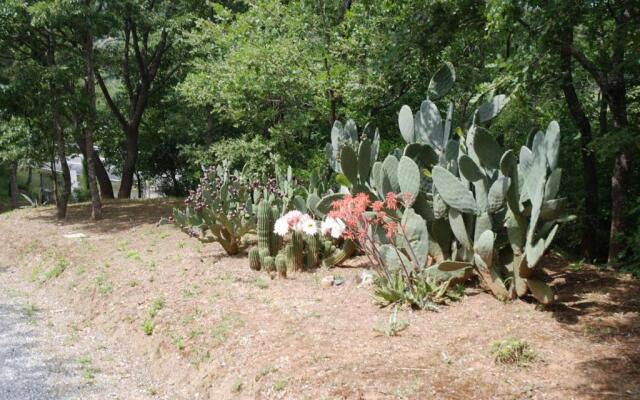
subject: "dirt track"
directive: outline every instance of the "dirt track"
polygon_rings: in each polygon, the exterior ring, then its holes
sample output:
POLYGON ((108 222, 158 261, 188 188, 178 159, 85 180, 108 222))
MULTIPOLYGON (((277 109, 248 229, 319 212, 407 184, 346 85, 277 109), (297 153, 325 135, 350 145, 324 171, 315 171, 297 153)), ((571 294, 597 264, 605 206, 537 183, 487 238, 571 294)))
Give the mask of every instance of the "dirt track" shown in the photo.
POLYGON ((172 203, 158 202, 130 202, 106 204, 104 222, 89 223, 87 206, 71 206, 68 223, 56 223, 53 209, 28 210, 0 216, 0 232, 10 234, 11 240, 0 240, 0 261, 26 291, 31 291, 45 309, 69 308, 70 314, 51 316, 52 323, 71 336, 73 326, 80 327, 81 336, 101 335, 100 353, 113 356, 121 367, 114 376, 138 372, 150 381, 132 379, 140 392, 173 399, 278 399, 640 399, 640 283, 586 266, 574 271, 556 259, 547 259, 561 303, 543 310, 523 300, 504 305, 478 289, 469 288, 463 300, 442 308, 438 313, 402 310, 397 317, 409 327, 394 338, 381 334, 391 311, 373 304, 370 288, 359 287, 355 279, 363 269, 346 268, 293 275, 288 280, 271 280, 263 273, 249 270, 245 256, 225 257, 218 245, 203 245, 169 225, 155 226, 160 217, 168 215, 172 203), (512 336, 527 340, 539 359, 527 367, 494 365, 490 351, 492 342, 512 336), (318 282, 327 274, 344 276, 346 284, 324 289, 318 282), (86 239, 66 239, 65 233, 86 233, 86 239))

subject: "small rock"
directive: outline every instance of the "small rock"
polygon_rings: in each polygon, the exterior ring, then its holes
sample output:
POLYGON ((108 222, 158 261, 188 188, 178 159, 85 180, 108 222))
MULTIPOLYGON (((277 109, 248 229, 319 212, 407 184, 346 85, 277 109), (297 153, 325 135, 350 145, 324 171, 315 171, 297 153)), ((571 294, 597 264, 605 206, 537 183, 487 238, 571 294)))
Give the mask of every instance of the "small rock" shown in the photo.
POLYGON ((72 239, 80 239, 89 237, 85 234, 83 233, 71 233, 63 235, 65 238, 72 239))
POLYGON ((320 282, 321 287, 327 288, 333 286, 334 284, 334 276, 330 275, 322 278, 320 282))

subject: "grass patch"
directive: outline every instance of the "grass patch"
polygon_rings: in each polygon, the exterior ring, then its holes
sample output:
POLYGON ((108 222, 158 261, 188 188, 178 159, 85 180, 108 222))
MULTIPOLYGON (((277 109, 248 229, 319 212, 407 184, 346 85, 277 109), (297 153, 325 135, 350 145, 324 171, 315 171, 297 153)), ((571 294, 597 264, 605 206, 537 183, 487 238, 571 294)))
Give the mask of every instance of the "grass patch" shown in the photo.
POLYGON ((200 288, 196 285, 191 285, 193 286, 183 289, 182 293, 184 298, 192 298, 201 294, 201 292, 200 288))
POLYGON ((163 309, 165 304, 165 301, 163 297, 157 297, 152 303, 148 311, 150 318, 155 318, 159 311, 163 309))
POLYGON ((232 330, 244 326, 244 321, 236 316, 230 315, 224 315, 220 323, 213 327, 211 331, 211 336, 216 342, 221 343, 225 341, 232 330))
POLYGON ((522 339, 512 338, 507 338, 505 339, 492 342, 491 347, 491 352, 497 364, 510 364, 520 366, 525 366, 536 360, 537 356, 528 343, 522 339))
POLYGON ((99 274, 96 278, 95 283, 98 291, 101 295, 105 295, 109 294, 113 290, 113 286, 112 284, 108 279, 107 275, 103 270, 103 272, 99 274))
POLYGON ((276 380, 272 385, 272 389, 277 392, 280 392, 285 390, 288 384, 288 381, 285 379, 279 379, 281 380, 276 380))
POLYGON ((267 289, 269 286, 267 282, 263 279, 262 278, 258 278, 255 280, 255 284, 257 288, 262 289, 267 289))
POLYGON ((32 321, 40 310, 35 304, 31 303, 28 304, 28 305, 24 307, 24 312, 27 317, 32 321))
POLYGON ((150 336, 153 334, 154 326, 154 322, 150 319, 145 319, 141 325, 142 329, 145 334, 145 335, 150 336))
POLYGON ((140 254, 136 251, 129 251, 126 255, 126 257, 130 260, 137 262, 143 261, 142 260, 140 254))
POLYGON ((278 371, 278 368, 274 365, 268 365, 263 367, 259 370, 259 371, 256 378, 256 381, 270 374, 278 371))
POLYGON ((185 346, 184 341, 182 336, 175 334, 177 335, 172 335, 172 342, 178 351, 180 351, 184 350, 185 346))
POLYGON ((122 252, 126 251, 128 246, 130 245, 131 241, 127 239, 122 239, 124 240, 119 240, 117 244, 117 250, 121 251, 122 252))
POLYGON ((95 384, 95 374, 99 372, 99 370, 93 366, 93 363, 90 357, 86 356, 83 356, 78 359, 82 373, 82 376, 86 383, 91 384, 95 384))
POLYGON ((233 383, 231 389, 231 391, 235 393, 239 393, 242 391, 243 385, 242 381, 240 378, 236 378, 233 383))
POLYGON ((53 267, 45 273, 43 279, 42 277, 41 283, 45 283, 50 280, 57 278, 67 269, 69 265, 66 259, 61 258, 57 260, 53 267))

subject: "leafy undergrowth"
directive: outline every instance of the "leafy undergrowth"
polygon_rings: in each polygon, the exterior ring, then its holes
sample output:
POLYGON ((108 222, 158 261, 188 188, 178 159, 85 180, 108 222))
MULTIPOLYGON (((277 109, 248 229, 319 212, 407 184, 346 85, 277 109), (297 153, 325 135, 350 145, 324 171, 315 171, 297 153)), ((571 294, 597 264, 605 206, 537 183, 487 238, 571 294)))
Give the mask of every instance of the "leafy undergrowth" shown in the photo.
POLYGON ((7 271, 19 273, 23 287, 83 315, 68 335, 91 335, 96 329, 110 337, 107 348, 125 348, 162 384, 153 390, 160 398, 183 399, 199 398, 314 399, 532 398, 559 399, 639 398, 640 392, 640 284, 635 280, 586 265, 572 269, 563 259, 547 258, 560 303, 543 309, 524 300, 504 304, 476 288, 467 288, 459 301, 439 306, 437 314, 404 307, 381 308, 374 302, 372 287, 359 284, 363 263, 353 262, 339 270, 294 274, 285 279, 270 280, 265 273, 249 270, 246 254, 228 258, 218 245, 204 245, 169 225, 157 225, 161 217, 168 215, 175 201, 106 202, 104 222, 90 223, 87 205, 71 205, 68 221, 57 225, 52 208, 22 210, 0 218, 0 230, 11 238, 0 242, 0 285, 7 271), (326 287, 320 284, 326 275, 342 276, 345 283, 326 287), (86 233, 85 239, 66 239, 64 233, 86 233))

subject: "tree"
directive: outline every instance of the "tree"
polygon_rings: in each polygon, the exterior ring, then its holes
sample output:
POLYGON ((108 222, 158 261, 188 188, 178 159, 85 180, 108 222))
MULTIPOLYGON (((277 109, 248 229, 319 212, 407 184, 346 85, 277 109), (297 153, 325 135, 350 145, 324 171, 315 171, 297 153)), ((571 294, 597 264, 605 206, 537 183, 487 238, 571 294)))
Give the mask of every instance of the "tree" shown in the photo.
MULTIPOLYGON (((89 189, 91 193, 92 203, 92 219, 100 219, 102 215, 101 200, 96 181, 96 163, 97 155, 94 149, 94 140, 96 116, 95 66, 93 28, 90 21, 84 28, 82 46, 82 51, 84 56, 85 68, 85 95, 87 103, 87 108, 86 123, 84 131, 85 152, 87 165, 89 189)), ((88 19, 91 20, 91 16, 92 0, 85 0, 85 5, 87 13, 88 19)))
POLYGON ((179 67, 163 65, 164 58, 173 45, 168 21, 175 9, 182 9, 173 6, 172 2, 157 1, 143 4, 125 2, 120 8, 113 10, 118 19, 117 30, 112 33, 119 39, 116 50, 119 54, 113 53, 104 55, 101 60, 101 66, 95 70, 99 85, 109 107, 125 134, 126 142, 121 184, 117 198, 130 198, 138 158, 140 126, 149 101, 163 86, 163 80, 169 78, 179 67), (126 96, 124 111, 112 94, 102 73, 102 68, 118 77, 124 85, 126 96), (163 68, 167 70, 166 76, 160 77, 163 68))
POLYGON ((18 207, 18 200, 19 194, 17 178, 19 162, 23 159, 28 157, 28 151, 27 140, 29 136, 28 128, 25 121, 16 117, 11 117, 7 120, 0 120, 0 165, 4 164, 8 166, 10 182, 10 207, 14 209, 18 207))
POLYGON ((586 245, 590 247, 588 237, 593 235, 593 231, 589 231, 597 217, 598 198, 593 193, 597 188, 593 151, 591 144, 593 123, 585 111, 588 97, 596 100, 598 91, 604 101, 594 107, 599 110, 598 121, 608 147, 612 149, 614 167, 611 176, 611 201, 608 260, 611 264, 616 262, 626 246, 628 227, 626 214, 633 173, 631 153, 638 138, 638 131, 629 125, 628 94, 629 85, 638 85, 639 74, 636 68, 630 68, 640 55, 637 43, 639 34, 636 28, 640 22, 640 9, 636 3, 629 1, 608 2, 604 1, 585 2, 577 1, 525 1, 511 2, 492 0, 489 15, 511 35, 525 36, 534 40, 525 42, 535 45, 534 51, 524 45, 515 57, 528 53, 527 60, 534 60, 535 67, 546 54, 555 54, 559 60, 554 71, 561 76, 559 85, 563 92, 570 113, 582 136, 585 195, 590 202, 587 206, 591 213, 584 224, 586 245), (584 94, 581 99, 575 87, 574 64, 580 66, 586 76, 590 78, 597 91, 584 94), (607 110, 611 113, 612 129, 606 128, 608 119, 607 110))

